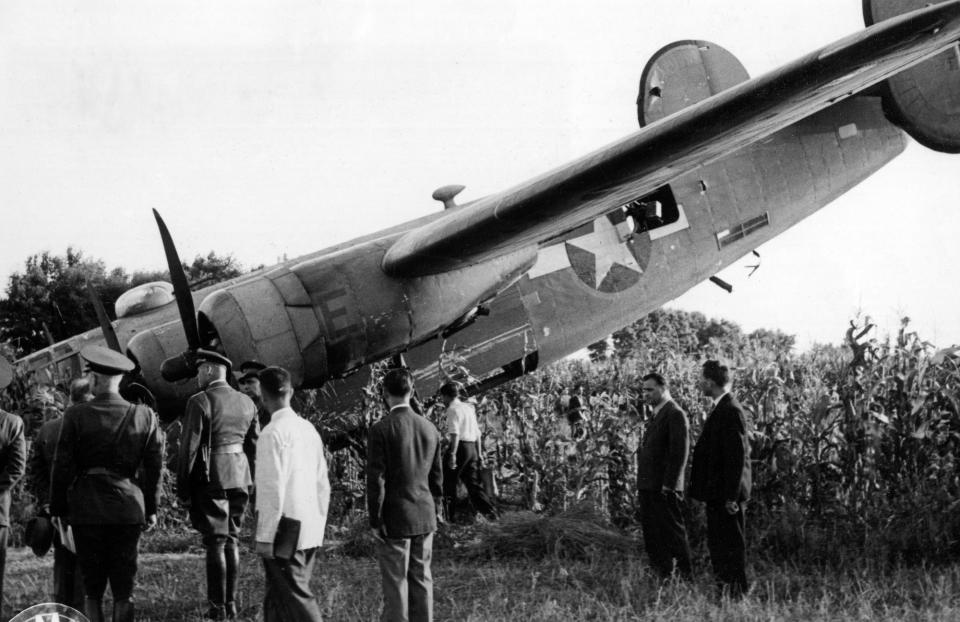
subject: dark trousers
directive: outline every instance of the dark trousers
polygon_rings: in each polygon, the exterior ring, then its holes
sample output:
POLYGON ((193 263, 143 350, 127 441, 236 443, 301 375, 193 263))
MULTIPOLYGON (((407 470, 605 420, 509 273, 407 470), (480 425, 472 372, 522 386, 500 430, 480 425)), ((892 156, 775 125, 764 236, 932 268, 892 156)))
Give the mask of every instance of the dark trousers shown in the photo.
POLYGON ((53 598, 55 602, 77 609, 82 611, 84 598, 83 574, 78 563, 77 555, 62 545, 60 541, 59 534, 55 531, 53 544, 54 556, 53 574, 54 578, 54 591, 53 598))
POLYGON ((244 513, 249 497, 247 490, 240 488, 233 488, 224 490, 200 490, 193 494, 191 498, 190 516, 192 525, 203 537, 204 544, 217 541, 223 542, 230 540, 234 542, 238 541, 244 513))
POLYGON ((319 607, 309 585, 318 548, 296 551, 290 560, 270 559, 263 559, 266 578, 266 587, 263 608, 265 622, 308 622, 321 621, 322 617, 319 607))
POLYGON ((85 593, 87 598, 98 600, 102 598, 109 580, 114 601, 129 600, 132 594, 137 568, 137 548, 142 528, 140 524, 126 525, 73 525, 73 530, 79 564, 83 574, 85 593))
POLYGON ((6 556, 8 540, 8 526, 0 526, 0 618, 4 617, 3 610, 4 601, 3 594, 5 591, 4 579, 5 581, 5 572, 6 556))
POLYGON ((385 538, 377 544, 377 553, 381 574, 384 601, 381 622, 433 622, 433 585, 431 568, 433 533, 406 538, 385 538))
POLYGON ((719 593, 736 598, 741 597, 749 588, 745 568, 746 561, 745 548, 745 513, 742 503, 738 513, 732 514, 727 512, 722 502, 709 502, 706 507, 708 547, 719 593))
POLYGON ((190 510, 191 524, 201 533, 206 551, 206 569, 208 601, 212 607, 219 608, 235 603, 235 592, 239 561, 239 546, 238 542, 244 514, 249 497, 246 489, 234 488, 223 490, 200 490, 192 496, 190 510))
POLYGON ((691 576, 691 558, 682 511, 682 502, 680 496, 674 492, 664 493, 658 491, 640 490, 641 522, 645 546, 652 566, 662 577, 669 577, 675 570, 678 575, 688 578, 691 576))
POLYGON ((463 481, 474 509, 488 517, 495 518, 497 514, 496 509, 481 483, 479 475, 479 460, 476 442, 459 442, 456 455, 456 468, 452 470, 445 468, 444 473, 443 489, 447 520, 453 520, 454 511, 457 495, 457 486, 459 481, 463 481))

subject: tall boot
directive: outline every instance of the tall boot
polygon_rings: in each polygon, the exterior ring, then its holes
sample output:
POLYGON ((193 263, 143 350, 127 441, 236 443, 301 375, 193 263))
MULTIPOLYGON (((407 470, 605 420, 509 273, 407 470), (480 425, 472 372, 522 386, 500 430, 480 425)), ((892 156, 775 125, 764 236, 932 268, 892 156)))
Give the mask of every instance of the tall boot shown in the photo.
POLYGON ((236 619, 237 615, 236 598, 235 599, 239 561, 239 550, 236 542, 228 541, 224 549, 226 566, 225 581, 225 589, 224 598, 226 619, 231 620, 236 619))
POLYGON ((209 608, 206 617, 213 620, 223 620, 225 616, 224 600, 226 573, 226 563, 223 542, 217 542, 206 545, 206 567, 209 608))
POLYGON ((114 602, 112 622, 134 622, 134 615, 135 611, 133 601, 129 599, 124 600, 119 600, 114 602))
POLYGON ((84 603, 84 614, 90 622, 104 622, 104 616, 102 606, 102 601, 99 599, 85 598, 84 603))

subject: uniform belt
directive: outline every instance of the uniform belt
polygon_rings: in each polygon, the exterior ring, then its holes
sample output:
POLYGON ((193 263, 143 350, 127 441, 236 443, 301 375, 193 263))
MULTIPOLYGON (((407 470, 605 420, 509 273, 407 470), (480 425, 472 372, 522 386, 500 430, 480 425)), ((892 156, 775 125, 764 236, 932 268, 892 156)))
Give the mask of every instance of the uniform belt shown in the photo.
POLYGON ((236 454, 243 453, 243 445, 240 443, 235 443, 233 444, 223 445, 211 448, 211 455, 226 454, 236 454))
POLYGON ((475 444, 478 442, 476 441, 459 441, 459 444, 475 444))

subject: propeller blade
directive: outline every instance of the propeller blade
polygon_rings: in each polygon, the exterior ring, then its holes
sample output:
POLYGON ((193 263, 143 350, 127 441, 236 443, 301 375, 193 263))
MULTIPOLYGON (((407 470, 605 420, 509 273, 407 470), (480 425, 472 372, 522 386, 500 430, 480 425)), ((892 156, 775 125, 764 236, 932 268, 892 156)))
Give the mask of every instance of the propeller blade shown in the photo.
POLYGON ((171 280, 188 345, 191 350, 199 349, 201 345, 195 309, 187 278, 172 238, 163 220, 155 208, 153 210, 163 243, 165 253, 171 280))
POLYGON ((92 284, 87 284, 87 294, 96 312, 99 323, 104 337, 109 348, 121 354, 122 352, 118 337, 108 317, 102 302, 92 284))

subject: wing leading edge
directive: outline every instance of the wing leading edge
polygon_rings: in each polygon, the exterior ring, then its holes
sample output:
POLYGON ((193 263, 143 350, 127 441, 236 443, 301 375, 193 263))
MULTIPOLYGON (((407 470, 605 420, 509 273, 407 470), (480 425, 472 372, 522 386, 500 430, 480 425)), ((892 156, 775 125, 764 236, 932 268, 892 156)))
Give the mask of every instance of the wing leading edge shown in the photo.
POLYGON ((538 243, 583 224, 688 172, 778 131, 915 64, 955 44, 960 38, 960 0, 953 0, 884 21, 801 58, 777 70, 742 83, 558 169, 508 190, 447 211, 443 216, 404 235, 385 254, 382 267, 391 276, 409 277, 440 273, 482 261, 518 247, 538 243))

